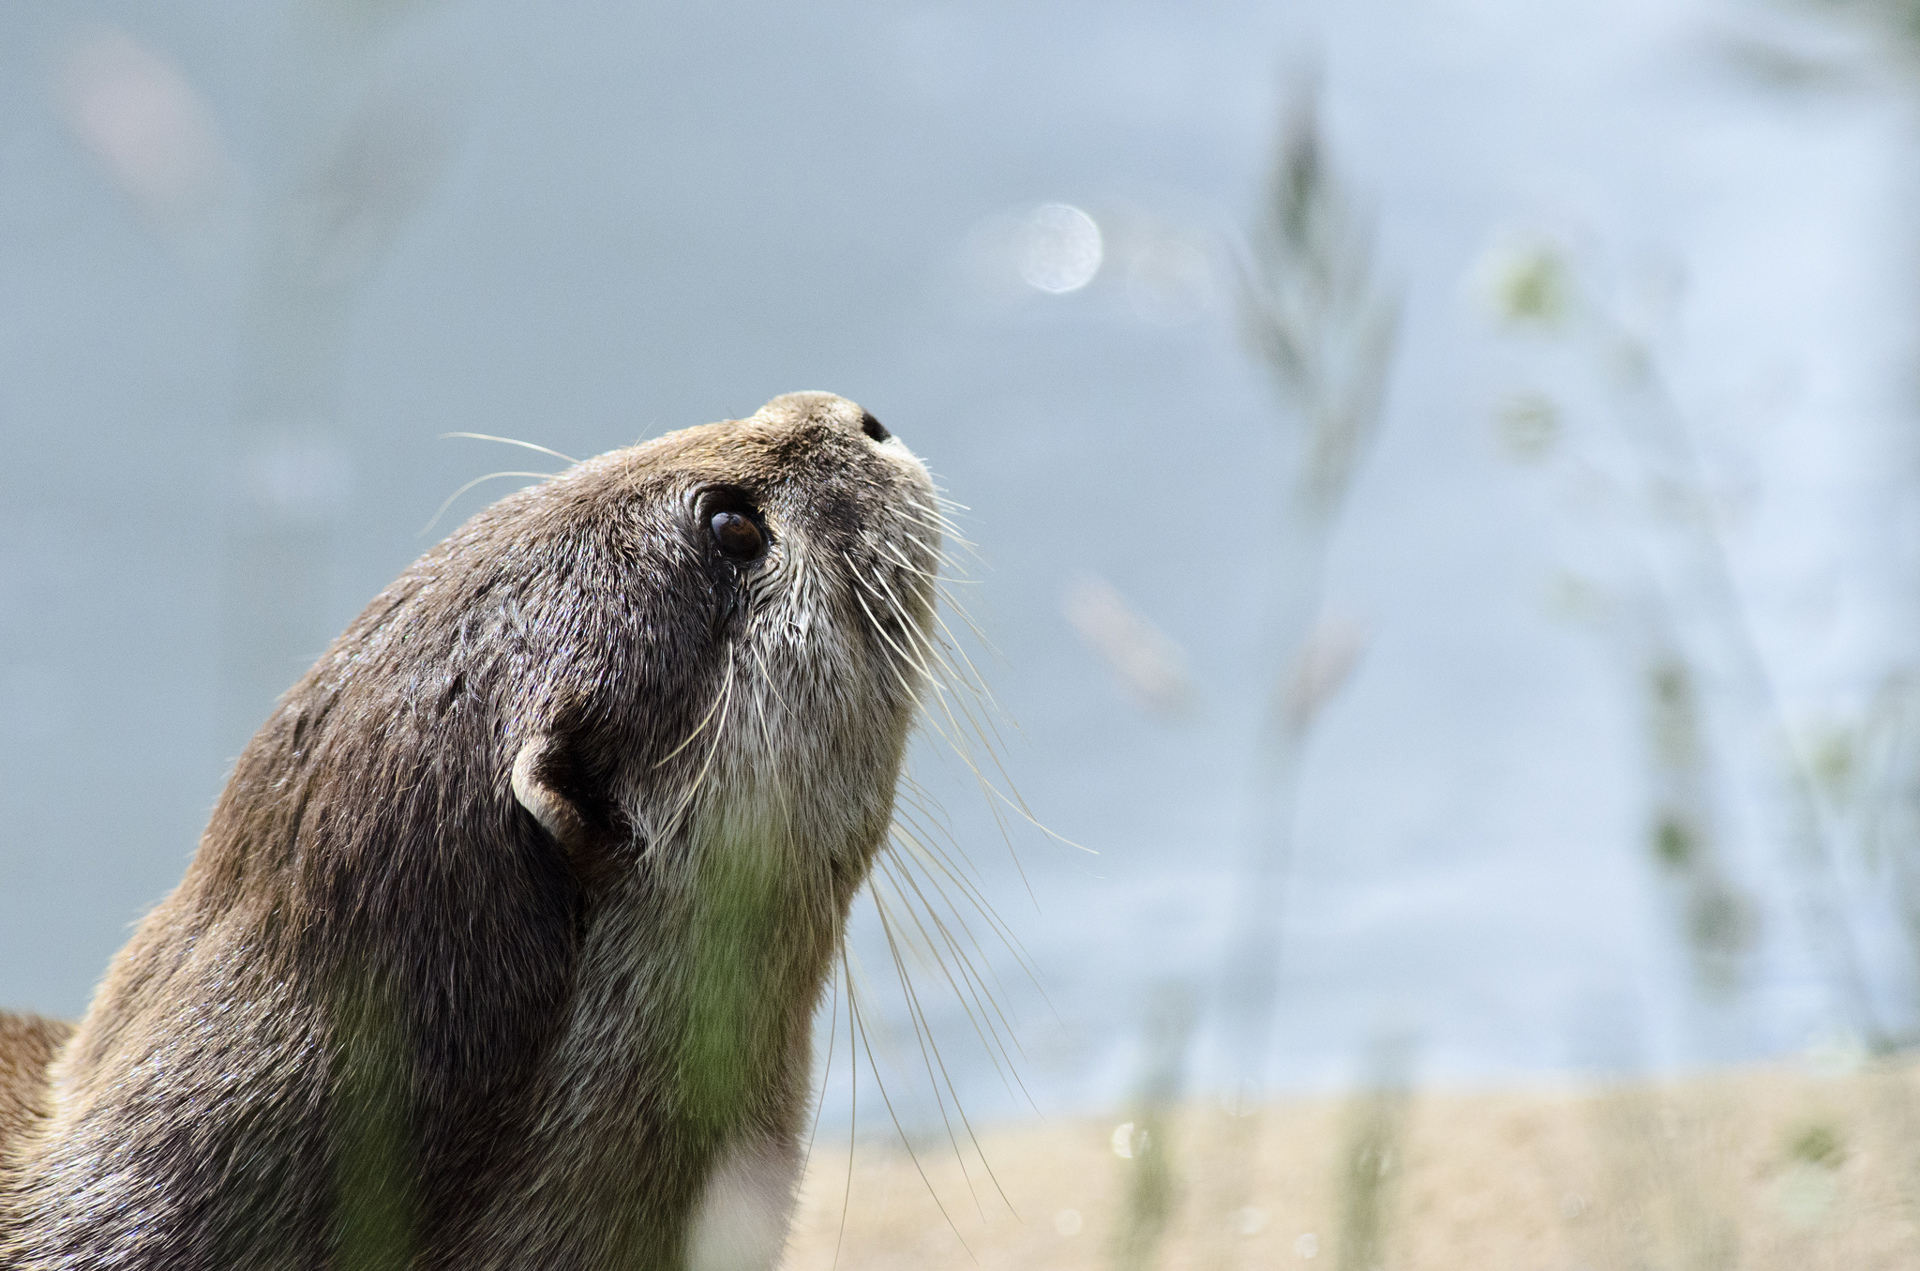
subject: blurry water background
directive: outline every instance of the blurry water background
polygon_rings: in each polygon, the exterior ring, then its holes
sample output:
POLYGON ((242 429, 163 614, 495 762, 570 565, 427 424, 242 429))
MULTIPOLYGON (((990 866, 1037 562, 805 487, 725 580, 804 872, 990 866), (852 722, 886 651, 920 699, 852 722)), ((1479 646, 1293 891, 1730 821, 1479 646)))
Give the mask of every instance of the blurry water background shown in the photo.
MULTIPOLYGON (((1194 1001, 1190 1082, 1223 1086, 1218 995, 1249 831, 1255 738, 1286 657, 1269 628, 1288 456, 1286 411, 1240 333, 1239 272, 1289 106, 1306 92, 1400 312, 1383 417, 1332 535, 1315 655, 1318 715, 1303 761, 1263 1087, 1341 1086, 1382 1037, 1403 1039, 1423 1081, 1472 1082, 1732 1060, 1896 1037, 1913 1025, 1913 960, 1872 859, 1844 848, 1844 785, 1915 634, 1913 124, 1906 72, 1871 28, 1832 14, 1724 0, 1411 0, 1330 4, 712 4, 11 3, 0 6, 0 1005, 75 1015, 133 920, 177 881, 234 754, 323 643, 434 537, 526 477, 485 481, 434 511, 473 478, 546 460, 445 432, 501 434, 582 456, 816 387, 858 399, 931 462, 981 556, 961 594, 1001 652, 982 669, 1009 717, 1004 766, 1041 820, 1097 857, 1020 829, 1010 851, 962 765, 925 746, 916 762, 1047 995, 991 947, 1031 1103, 1051 1111, 1116 1103, 1152 1064, 1154 1002, 1194 1001), (1725 709, 1741 678, 1656 595, 1693 596, 1685 570, 1661 572, 1676 535, 1637 493, 1612 323, 1650 356, 1699 470, 1669 489, 1726 557, 1779 710, 1725 709), (1649 822, 1694 753, 1714 760, 1686 797, 1715 825, 1715 884, 1735 898, 1734 986, 1703 1011, 1671 877, 1677 843, 1649 822), (1848 944, 1871 1008, 1846 1000, 1782 824, 1799 805, 1827 825, 1848 944), (1808 757, 1811 802, 1782 797, 1769 755, 1808 757), (1695 649, 1676 678, 1648 680, 1664 640, 1695 649), (1134 695, 1106 663, 1134 654, 1134 695)), ((864 901, 855 941, 877 1047, 906 1117, 932 1116, 886 946, 864 901)), ((921 998, 975 1118, 1021 1112, 937 971, 921 970, 921 998)))

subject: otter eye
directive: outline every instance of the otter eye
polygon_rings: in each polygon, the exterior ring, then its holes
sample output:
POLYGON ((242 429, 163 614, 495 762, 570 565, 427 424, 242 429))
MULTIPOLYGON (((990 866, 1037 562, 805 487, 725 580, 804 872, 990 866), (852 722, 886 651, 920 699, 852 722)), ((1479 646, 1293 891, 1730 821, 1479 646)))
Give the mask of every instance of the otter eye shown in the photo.
POLYGON ((711 516, 709 523, 715 542, 723 556, 741 564, 756 558, 762 553, 765 544, 764 535, 758 526, 746 516, 734 511, 720 511, 711 516))
POLYGON ((866 436, 876 442, 885 442, 891 437, 891 433, 882 425, 880 421, 869 412, 863 412, 862 419, 862 429, 866 436))

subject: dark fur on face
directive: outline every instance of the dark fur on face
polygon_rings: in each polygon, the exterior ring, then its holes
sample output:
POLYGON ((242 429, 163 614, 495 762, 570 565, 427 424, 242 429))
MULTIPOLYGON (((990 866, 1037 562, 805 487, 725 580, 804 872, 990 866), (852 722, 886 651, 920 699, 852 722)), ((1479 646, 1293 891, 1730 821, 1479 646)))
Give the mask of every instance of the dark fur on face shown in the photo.
POLYGON ((690 429, 594 459, 480 513, 383 591, 286 697, 240 758, 185 879, 122 950, 76 1033, 0 1019, 0 1070, 46 1074, 0 1084, 0 1264, 21 1268, 168 1267, 654 1268, 766 1264, 780 1252, 809 1087, 810 1024, 855 894, 884 839, 928 640, 938 536, 933 491, 920 462, 856 405, 825 394, 789 394, 744 420, 690 429))

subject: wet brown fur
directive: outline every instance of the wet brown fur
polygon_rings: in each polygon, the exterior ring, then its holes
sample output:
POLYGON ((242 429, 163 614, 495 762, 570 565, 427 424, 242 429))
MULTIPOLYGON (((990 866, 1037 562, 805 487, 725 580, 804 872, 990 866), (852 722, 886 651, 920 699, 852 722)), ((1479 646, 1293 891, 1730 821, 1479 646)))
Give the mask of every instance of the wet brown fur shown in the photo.
POLYGON ((17 1135, 48 1114, 47 1093, 47 1070, 59 1048, 73 1032, 73 1025, 37 1016, 0 1013, 0 1150, 17 1135))
POLYGON ((919 676, 901 650, 924 646, 936 539, 931 485, 901 446, 875 441, 858 406, 822 393, 780 397, 750 419, 690 429, 583 463, 476 516, 383 591, 284 699, 240 758, 184 880, 119 954, 79 1027, 0 1016, 0 1265, 23 1268, 663 1268, 700 1260, 694 1228, 732 1222, 709 1186, 724 1171, 782 1232, 809 1088, 810 1023, 855 893, 884 839, 919 676), (773 543, 764 561, 741 567, 718 553, 704 517, 715 490, 761 516, 773 543), (521 752, 560 819, 533 816, 511 776, 521 752))

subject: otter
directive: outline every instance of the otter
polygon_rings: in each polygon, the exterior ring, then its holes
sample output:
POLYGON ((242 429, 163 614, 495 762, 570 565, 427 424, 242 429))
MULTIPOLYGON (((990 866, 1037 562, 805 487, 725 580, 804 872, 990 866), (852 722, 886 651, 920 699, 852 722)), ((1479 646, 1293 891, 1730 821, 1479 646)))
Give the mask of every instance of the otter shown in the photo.
POLYGON ((940 514, 927 469, 868 412, 829 393, 779 396, 748 418, 687 429, 589 460, 481 511, 381 592, 283 699, 238 759, 182 883, 136 929, 77 1026, 0 1017, 0 1264, 12 1268, 747 1268, 772 1266, 784 1246, 810 1096, 811 1023, 839 950, 850 904, 885 840, 931 641, 940 514))

